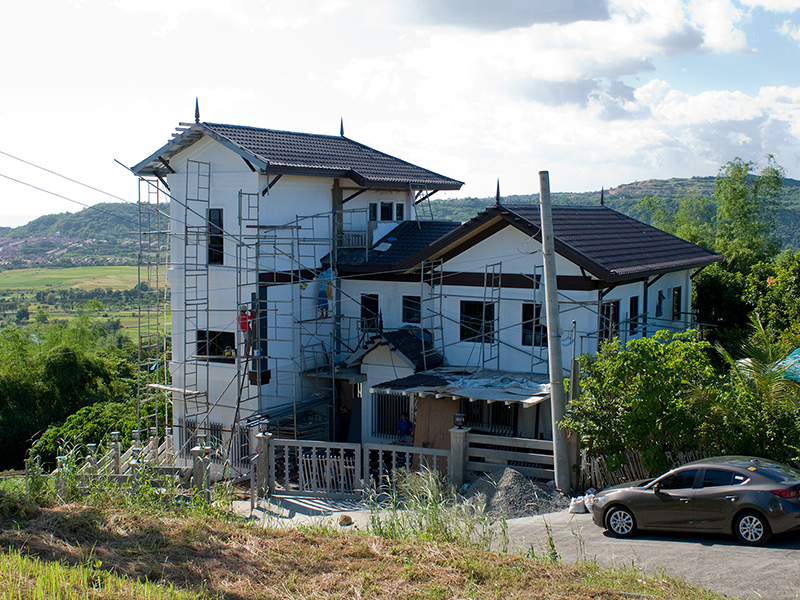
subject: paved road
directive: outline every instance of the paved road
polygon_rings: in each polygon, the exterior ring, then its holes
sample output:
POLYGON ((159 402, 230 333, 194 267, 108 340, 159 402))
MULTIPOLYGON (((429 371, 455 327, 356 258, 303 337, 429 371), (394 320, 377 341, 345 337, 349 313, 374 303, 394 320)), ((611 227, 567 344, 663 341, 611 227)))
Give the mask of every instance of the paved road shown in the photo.
POLYGON ((596 559, 600 565, 635 566, 654 576, 663 570, 666 574, 684 577, 687 581, 722 593, 732 598, 782 600, 800 598, 800 532, 774 536, 769 546, 758 548, 742 546, 726 536, 652 533, 641 533, 629 540, 620 540, 612 537, 593 523, 590 514, 572 515, 566 512, 539 517, 528 517, 509 521, 509 537, 522 548, 527 549, 533 544, 538 550, 547 538, 545 522, 549 524, 556 547, 565 562, 573 562, 580 558, 596 559))
MULTIPOLYGON (((756 548, 743 546, 726 536, 649 533, 639 533, 634 539, 624 540, 613 538, 593 523, 590 515, 562 512, 541 516, 508 520, 510 550, 527 550, 533 545, 539 553, 547 541, 547 524, 563 562, 570 563, 582 558, 593 560, 604 566, 621 566, 642 568, 648 575, 657 575, 662 572, 741 600, 753 599, 776 600, 800 599, 800 532, 775 536, 767 547, 756 548)), ((283 508, 274 508, 269 518, 272 523, 290 525, 325 520, 336 523, 340 514, 349 514, 360 529, 366 529, 368 513, 353 502, 327 503, 312 501, 283 502, 283 508)), ((249 508, 249 502, 239 507, 242 513, 249 508)))

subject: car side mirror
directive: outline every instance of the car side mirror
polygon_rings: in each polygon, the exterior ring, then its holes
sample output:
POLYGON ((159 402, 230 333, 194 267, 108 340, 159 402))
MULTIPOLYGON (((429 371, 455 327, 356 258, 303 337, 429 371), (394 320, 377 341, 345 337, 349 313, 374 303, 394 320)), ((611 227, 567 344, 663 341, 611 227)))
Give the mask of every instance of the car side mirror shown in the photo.
POLYGON ((662 484, 658 483, 653 486, 653 489, 656 494, 662 493, 661 492, 661 485, 662 484))

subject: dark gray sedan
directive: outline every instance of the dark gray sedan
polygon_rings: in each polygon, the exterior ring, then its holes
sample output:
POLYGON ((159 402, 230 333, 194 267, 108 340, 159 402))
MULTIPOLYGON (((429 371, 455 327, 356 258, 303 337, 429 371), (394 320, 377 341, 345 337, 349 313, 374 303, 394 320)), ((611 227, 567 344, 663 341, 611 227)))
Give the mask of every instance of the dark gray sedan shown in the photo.
POLYGON ((730 456, 704 459, 683 465, 653 480, 640 481, 605 489, 595 496, 592 511, 594 522, 616 537, 630 537, 638 530, 662 530, 730 533, 745 545, 764 545, 773 534, 800 528, 800 471, 786 465, 764 459, 742 456, 730 456))

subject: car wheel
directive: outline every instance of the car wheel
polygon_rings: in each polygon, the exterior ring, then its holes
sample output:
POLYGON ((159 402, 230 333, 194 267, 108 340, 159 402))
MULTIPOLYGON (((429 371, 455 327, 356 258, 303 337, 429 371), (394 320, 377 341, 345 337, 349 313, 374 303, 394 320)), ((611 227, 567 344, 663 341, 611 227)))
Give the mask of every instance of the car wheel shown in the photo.
POLYGON ((754 511, 744 511, 736 516, 733 525, 733 531, 736 538, 745 545, 759 546, 767 543, 770 538, 772 533, 768 522, 762 515, 754 511))
POLYGON ((636 531, 636 525, 634 516, 628 508, 621 506, 617 506, 610 509, 606 515, 605 523, 608 531, 615 537, 623 538, 633 536, 636 531))

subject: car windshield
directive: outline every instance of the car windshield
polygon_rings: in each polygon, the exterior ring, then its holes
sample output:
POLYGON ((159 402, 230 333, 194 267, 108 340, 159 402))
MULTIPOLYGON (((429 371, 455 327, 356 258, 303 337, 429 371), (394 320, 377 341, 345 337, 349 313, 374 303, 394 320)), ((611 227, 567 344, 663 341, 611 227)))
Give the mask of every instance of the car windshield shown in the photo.
POLYGON ((761 465, 749 467, 749 469, 753 469, 759 474, 779 483, 796 482, 800 483, 800 471, 789 466, 776 463, 772 463, 768 465, 761 465))

